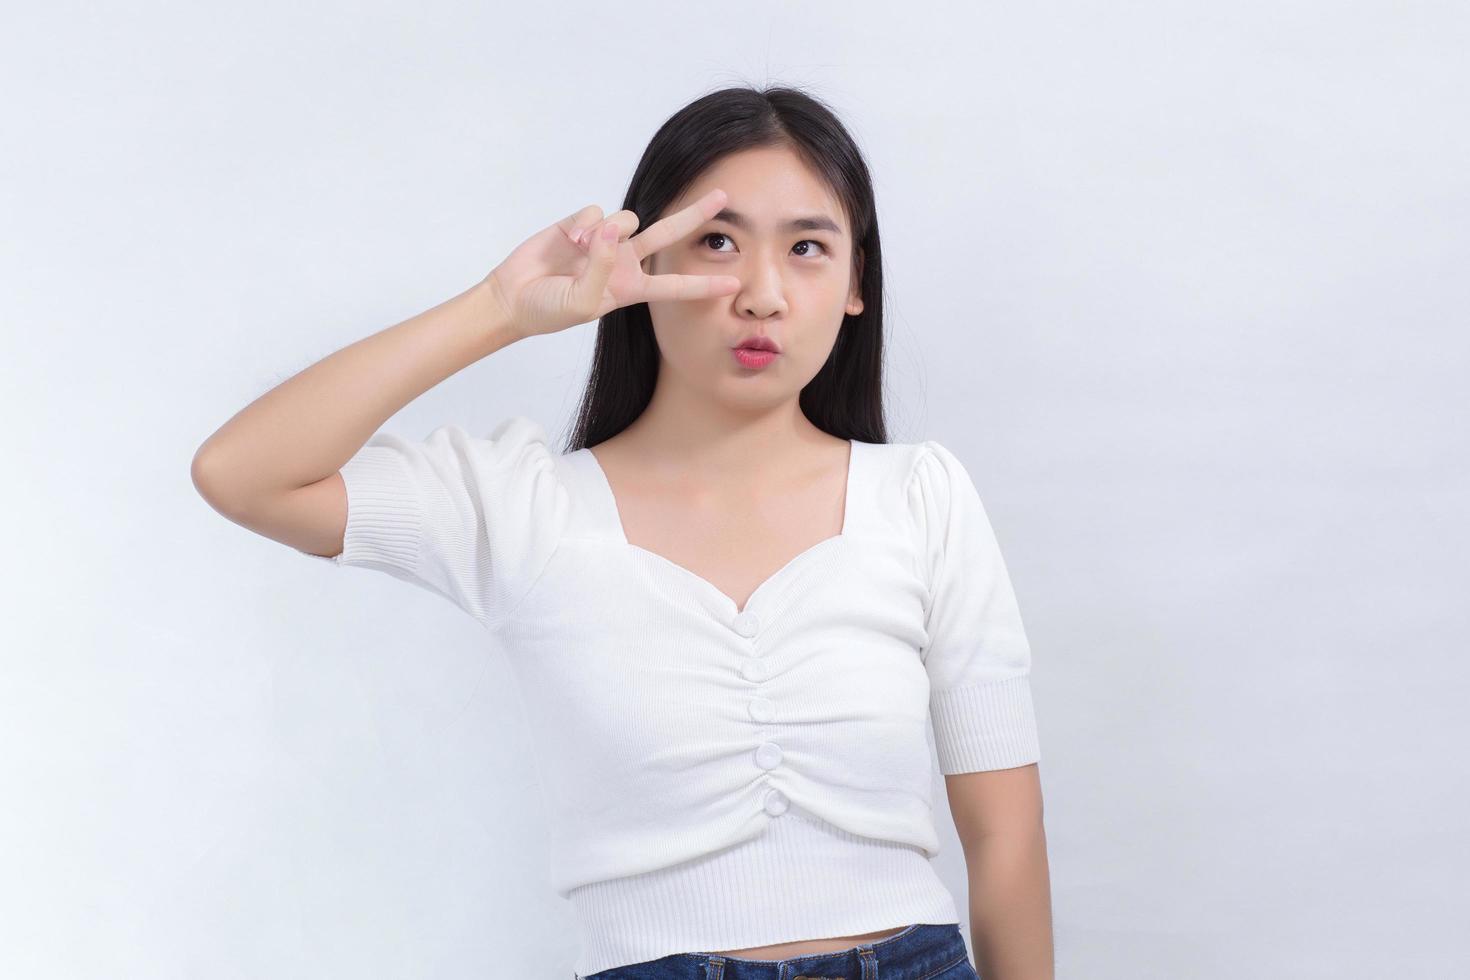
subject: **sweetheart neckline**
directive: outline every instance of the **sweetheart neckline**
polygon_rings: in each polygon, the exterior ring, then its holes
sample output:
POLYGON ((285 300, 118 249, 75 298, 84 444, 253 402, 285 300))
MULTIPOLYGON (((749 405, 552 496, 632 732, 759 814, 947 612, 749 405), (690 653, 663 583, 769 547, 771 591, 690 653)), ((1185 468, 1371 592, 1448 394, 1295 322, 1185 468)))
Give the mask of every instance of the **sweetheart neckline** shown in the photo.
POLYGON ((764 579, 752 590, 743 607, 732 597, 699 574, 663 555, 632 542, 628 539, 616 497, 606 473, 590 446, 578 451, 584 453, 599 478, 601 492, 611 511, 612 525, 617 542, 627 549, 658 561, 688 577, 701 587, 715 594, 738 615, 748 611, 761 593, 812 554, 824 550, 835 542, 845 541, 850 535, 853 504, 854 479, 859 442, 848 438, 849 454, 846 468, 841 530, 836 534, 824 538, 801 551, 764 579))

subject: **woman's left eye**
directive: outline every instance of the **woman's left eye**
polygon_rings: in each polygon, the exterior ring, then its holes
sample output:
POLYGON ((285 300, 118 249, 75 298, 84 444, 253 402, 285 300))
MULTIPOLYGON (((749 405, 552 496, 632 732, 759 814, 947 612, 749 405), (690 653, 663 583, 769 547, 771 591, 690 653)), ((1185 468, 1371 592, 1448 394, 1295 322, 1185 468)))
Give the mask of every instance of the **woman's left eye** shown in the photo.
MULTIPOLYGON (((706 243, 713 238, 720 239, 728 241, 730 236, 716 232, 707 234, 700 239, 702 245, 706 243)), ((795 247, 802 245, 814 245, 821 249, 823 254, 827 253, 827 247, 821 242, 814 240, 801 240, 795 247)), ((715 251, 725 251, 717 248, 715 251)))

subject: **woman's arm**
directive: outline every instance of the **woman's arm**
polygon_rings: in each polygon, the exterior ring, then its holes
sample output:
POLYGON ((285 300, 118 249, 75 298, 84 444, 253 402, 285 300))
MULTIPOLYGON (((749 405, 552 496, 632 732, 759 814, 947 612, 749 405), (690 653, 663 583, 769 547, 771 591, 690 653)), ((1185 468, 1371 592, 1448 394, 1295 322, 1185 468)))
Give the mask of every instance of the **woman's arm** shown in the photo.
POLYGON ((222 514, 248 513, 258 501, 280 497, 334 475, 389 418, 414 399, 458 371, 518 339, 487 279, 427 311, 347 346, 298 373, 249 404, 214 433, 197 449, 190 472, 200 494, 222 514))
POLYGON ((1038 763, 1007 769, 953 774, 945 776, 948 800, 967 863, 971 935, 976 970, 984 980, 1053 980, 1055 974, 1048 864, 1038 763))
POLYGON ((735 276, 646 275, 640 261, 682 239, 722 208, 727 196, 718 189, 627 239, 638 226, 638 217, 626 209, 605 217, 594 204, 556 221, 522 243, 479 283, 433 308, 337 351, 272 389, 232 417, 197 450, 190 470, 197 489, 214 508, 228 515, 248 512, 260 500, 278 500, 308 486, 323 487, 391 416, 427 390, 472 363, 523 337, 560 331, 628 305, 651 300, 700 300, 733 292, 741 286, 735 276))

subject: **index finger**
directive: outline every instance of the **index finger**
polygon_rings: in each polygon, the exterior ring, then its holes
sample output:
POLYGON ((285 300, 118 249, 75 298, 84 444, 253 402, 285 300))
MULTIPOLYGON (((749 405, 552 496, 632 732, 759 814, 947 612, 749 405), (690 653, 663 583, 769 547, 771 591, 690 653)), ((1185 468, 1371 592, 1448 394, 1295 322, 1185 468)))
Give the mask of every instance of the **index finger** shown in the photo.
POLYGON ((662 302, 706 299, 730 294, 740 289, 741 281, 733 276, 712 276, 677 274, 662 274, 651 276, 645 276, 639 302, 662 302))
POLYGON ((629 240, 638 261, 686 237, 721 209, 727 201, 727 196, 722 189, 716 188, 686 207, 659 220, 629 240))

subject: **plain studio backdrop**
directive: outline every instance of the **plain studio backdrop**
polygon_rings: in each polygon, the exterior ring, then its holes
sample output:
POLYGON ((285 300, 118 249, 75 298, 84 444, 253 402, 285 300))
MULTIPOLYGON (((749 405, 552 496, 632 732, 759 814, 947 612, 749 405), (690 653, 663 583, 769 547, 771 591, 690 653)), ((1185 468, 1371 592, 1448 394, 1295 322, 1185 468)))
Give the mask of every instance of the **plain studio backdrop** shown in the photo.
MULTIPOLYGON (((967 464, 994 520, 1032 642, 1060 978, 1444 978, 1466 968, 1468 495, 1470 19, 1462 3, 870 5, 845 3, 643 4, 182 4, 9 6, 0 29, 0 302, 6 471, 0 693, 0 972, 6 978, 566 978, 573 958, 568 907, 551 889, 533 748, 505 654, 445 600, 376 572, 320 563, 226 521, 195 494, 188 469, 197 446, 240 407, 319 358, 467 289, 531 233, 591 202, 616 211, 638 155, 664 118, 698 95, 732 84, 798 84, 833 104, 872 163, 886 260, 891 439, 940 439, 967 464)), ((481 435, 510 413, 539 419, 559 449, 585 379, 595 323, 503 349, 428 391, 384 427, 417 438, 450 421, 481 435)), ((940 872, 965 908, 964 862, 935 772, 940 872)))

